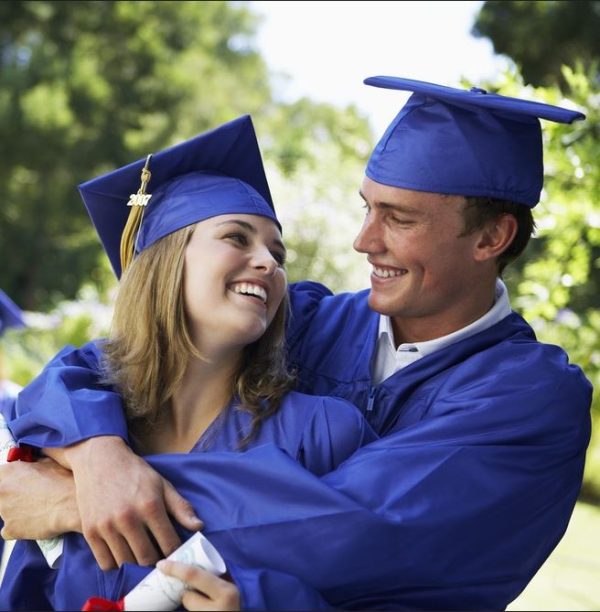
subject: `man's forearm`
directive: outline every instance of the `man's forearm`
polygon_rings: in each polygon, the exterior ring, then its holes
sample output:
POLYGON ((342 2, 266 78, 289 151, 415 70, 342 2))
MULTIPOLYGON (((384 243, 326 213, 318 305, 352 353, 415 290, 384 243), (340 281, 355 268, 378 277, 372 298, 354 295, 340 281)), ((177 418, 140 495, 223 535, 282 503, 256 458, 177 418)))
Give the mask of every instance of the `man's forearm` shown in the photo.
POLYGON ((72 473, 51 459, 45 458, 33 463, 15 462, 0 467, 0 514, 5 522, 1 535, 6 539, 49 539, 70 531, 81 531, 81 523, 75 497, 75 488, 72 473))
POLYGON ((49 457, 66 469, 73 470, 80 466, 84 466, 92 457, 96 460, 107 454, 126 448, 126 444, 122 438, 118 436, 100 436, 90 438, 74 444, 64 447, 47 447, 41 450, 45 456, 49 457))

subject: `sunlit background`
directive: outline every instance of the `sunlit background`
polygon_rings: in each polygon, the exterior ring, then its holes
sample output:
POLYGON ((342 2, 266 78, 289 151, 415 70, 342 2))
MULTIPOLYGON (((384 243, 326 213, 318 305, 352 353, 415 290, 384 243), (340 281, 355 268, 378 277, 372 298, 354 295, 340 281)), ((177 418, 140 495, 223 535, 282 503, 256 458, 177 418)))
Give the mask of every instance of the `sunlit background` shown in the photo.
POLYGON ((376 134, 381 134, 396 114, 408 94, 401 92, 386 92, 362 85, 363 78, 375 75, 396 75, 458 87, 464 77, 476 82, 482 79, 496 77, 509 63, 509 58, 494 54, 491 41, 486 38, 475 38, 469 34, 482 3, 475 1, 452 2, 442 1, 372 1, 368 2, 304 1, 275 2, 256 1, 249 4, 265 18, 259 28, 256 42, 271 71, 275 73, 274 83, 277 94, 289 101, 305 96, 320 102, 327 102, 340 106, 354 104, 366 115, 376 134))

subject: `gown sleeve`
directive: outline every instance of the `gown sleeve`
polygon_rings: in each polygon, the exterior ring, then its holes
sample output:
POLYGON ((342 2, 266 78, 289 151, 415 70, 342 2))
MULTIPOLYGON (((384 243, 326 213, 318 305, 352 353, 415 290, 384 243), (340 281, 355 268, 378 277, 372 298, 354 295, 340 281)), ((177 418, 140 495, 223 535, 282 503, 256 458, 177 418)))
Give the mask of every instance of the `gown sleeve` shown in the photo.
POLYGON ((49 567, 36 542, 32 541, 17 541, 13 547, 0 588, 0 610, 4 611, 33 610, 54 610, 54 605, 52 598, 55 584, 56 572, 49 567))
POLYGON ((301 281, 290 285, 289 292, 292 313, 289 319, 286 333, 289 346, 293 346, 297 340, 301 337, 312 321, 317 311, 320 302, 323 298, 334 295, 327 287, 319 283, 311 281, 301 281))
MULTIPOLYGON (((3 389, 2 385, 0 383, 0 414, 4 419, 7 422, 14 418, 16 398, 16 394, 20 388, 15 385, 13 389, 12 384, 11 387, 10 393, 3 389)), ((0 560, 2 560, 5 548, 4 545, 4 541, 0 538, 0 560)), ((3 527, 3 521, 0 516, 0 531, 3 527)))
POLYGON ((320 476, 331 471, 341 464, 359 448, 375 440, 377 436, 365 419, 355 406, 344 400, 336 398, 314 396, 309 399, 314 402, 319 402, 309 423, 305 424, 301 443, 299 463, 314 474, 320 476))
POLYGON ((127 440, 127 431, 121 398, 115 391, 100 382, 100 351, 95 343, 89 343, 80 349, 68 346, 58 353, 34 381, 24 388, 19 395, 15 407, 15 418, 8 424, 13 436, 19 442, 42 448, 47 447, 63 447, 98 435, 115 435, 127 440))

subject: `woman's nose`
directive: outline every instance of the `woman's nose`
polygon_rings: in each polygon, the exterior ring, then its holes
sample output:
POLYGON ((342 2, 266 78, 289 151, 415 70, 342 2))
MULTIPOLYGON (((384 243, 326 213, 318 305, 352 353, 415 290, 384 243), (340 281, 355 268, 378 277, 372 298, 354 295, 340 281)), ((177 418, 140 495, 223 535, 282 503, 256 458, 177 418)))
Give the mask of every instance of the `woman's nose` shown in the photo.
POLYGON ((255 253, 254 258, 253 265, 255 269, 263 270, 266 274, 270 275, 274 273, 277 269, 279 265, 275 258, 269 250, 265 248, 261 248, 255 253))

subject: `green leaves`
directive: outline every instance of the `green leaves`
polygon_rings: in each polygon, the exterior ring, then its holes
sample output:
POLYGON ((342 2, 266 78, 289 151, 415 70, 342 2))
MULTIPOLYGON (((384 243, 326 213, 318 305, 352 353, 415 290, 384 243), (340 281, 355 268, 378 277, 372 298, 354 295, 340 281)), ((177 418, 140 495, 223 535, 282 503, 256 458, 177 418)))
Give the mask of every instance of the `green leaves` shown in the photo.
MULTIPOLYGON (((6 2, 0 8, 0 237, 1 285, 23 308, 46 309, 61 299, 74 298, 83 282, 91 277, 106 283, 108 277, 99 270, 102 251, 77 192, 76 184, 109 169, 115 168, 246 112, 253 112, 270 101, 266 66, 251 46, 255 19, 244 7, 222 2, 139 2, 128 1, 6 2)), ((105 292, 113 282, 100 288, 105 292)))

